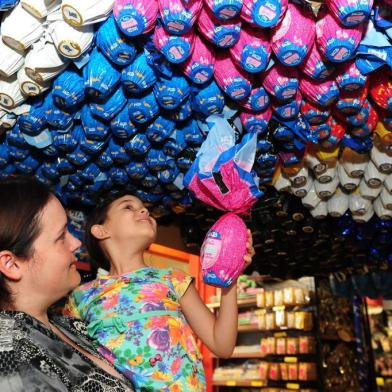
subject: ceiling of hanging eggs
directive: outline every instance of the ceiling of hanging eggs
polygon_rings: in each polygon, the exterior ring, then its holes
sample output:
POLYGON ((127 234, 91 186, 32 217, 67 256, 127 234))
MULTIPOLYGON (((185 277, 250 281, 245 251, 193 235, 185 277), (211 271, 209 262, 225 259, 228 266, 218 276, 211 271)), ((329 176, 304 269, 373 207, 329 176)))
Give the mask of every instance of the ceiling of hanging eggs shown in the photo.
POLYGON ((255 205, 247 222, 252 230, 257 251, 255 267, 263 273, 299 274, 308 271, 328 271, 343 267, 354 267, 370 260, 373 264, 387 261, 389 252, 385 242, 392 210, 392 0, 328 0, 324 2, 305 0, 82 0, 0 0, 1 21, 0 58, 0 177, 21 174, 31 175, 50 186, 66 206, 83 210, 94 205, 101 194, 126 188, 145 202, 157 219, 182 213, 184 238, 200 244, 200 237, 212 224, 217 212, 207 211, 207 218, 200 212, 205 210, 184 185, 184 178, 209 132, 207 117, 214 114, 222 115, 234 126, 238 144, 250 133, 257 133, 257 150, 253 169, 264 194, 255 205))

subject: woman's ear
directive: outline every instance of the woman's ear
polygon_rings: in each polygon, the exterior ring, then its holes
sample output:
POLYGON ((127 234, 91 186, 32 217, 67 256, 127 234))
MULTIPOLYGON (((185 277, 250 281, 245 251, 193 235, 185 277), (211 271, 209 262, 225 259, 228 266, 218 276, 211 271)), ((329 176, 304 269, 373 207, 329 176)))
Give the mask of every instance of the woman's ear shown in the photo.
POLYGON ((11 251, 5 250, 0 252, 0 272, 7 278, 11 280, 16 281, 20 280, 22 276, 22 269, 20 265, 21 262, 11 251))
POLYGON ((109 238, 110 236, 108 232, 106 230, 103 225, 97 224, 96 224, 92 226, 90 231, 91 233, 95 238, 99 240, 103 240, 109 238))

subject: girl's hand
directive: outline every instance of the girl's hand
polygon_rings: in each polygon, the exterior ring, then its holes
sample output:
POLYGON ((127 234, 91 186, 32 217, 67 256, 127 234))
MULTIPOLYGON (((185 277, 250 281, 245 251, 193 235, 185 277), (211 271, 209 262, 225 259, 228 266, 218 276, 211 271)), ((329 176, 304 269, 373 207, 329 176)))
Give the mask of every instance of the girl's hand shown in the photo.
POLYGON ((255 255, 255 251, 253 245, 253 240, 252 235, 250 230, 248 228, 247 233, 248 233, 247 248, 247 253, 244 257, 245 264, 243 270, 244 270, 251 264, 253 256, 255 255))

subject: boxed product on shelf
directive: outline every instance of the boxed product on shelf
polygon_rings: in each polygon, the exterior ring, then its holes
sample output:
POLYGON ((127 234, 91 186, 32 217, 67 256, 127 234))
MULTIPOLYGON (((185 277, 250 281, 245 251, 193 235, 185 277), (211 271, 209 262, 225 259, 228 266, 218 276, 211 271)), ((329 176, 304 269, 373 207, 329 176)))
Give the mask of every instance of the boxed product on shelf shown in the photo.
POLYGON ((281 373, 279 363, 270 363, 269 366, 268 379, 276 381, 281 380, 281 373))
POLYGON ((249 311, 245 312, 240 312, 238 315, 238 325, 253 325, 251 324, 257 325, 258 321, 257 316, 254 311, 249 311))
POLYGON ((285 381, 289 380, 288 369, 288 364, 286 363, 280 363, 280 368, 281 378, 284 382, 285 381))
POLYGON ((260 330, 264 330, 268 329, 266 327, 266 314, 264 313, 260 314, 259 313, 258 320, 258 327, 260 330))
POLYGON ((283 291, 281 290, 274 290, 274 306, 282 306, 284 304, 283 297, 283 291))
POLYGON ((287 312, 286 316, 287 326, 288 329, 295 329, 295 312, 287 312))
POLYGON ((267 353, 270 354, 275 354, 276 352, 276 342, 275 337, 268 337, 267 340, 267 353))
POLYGON ((287 338, 287 349, 286 353, 290 355, 296 355, 299 351, 299 342, 298 338, 294 337, 291 337, 287 338))
POLYGON ((293 381, 298 380, 298 363, 292 363, 288 364, 288 380, 293 381))
POLYGON ((299 339, 299 353, 302 354, 314 354, 316 351, 316 341, 314 337, 310 336, 300 336, 299 339))
POLYGON ((260 342, 260 351, 262 354, 263 355, 267 355, 268 353, 268 342, 267 338, 262 338, 260 342))
POLYGON ((259 369, 260 373, 260 379, 262 380, 266 380, 268 379, 269 369, 269 363, 267 362, 261 362, 260 365, 259 369))
POLYGON ((281 355, 287 354, 285 353, 287 352, 286 345, 286 339, 285 337, 281 337, 276 339, 276 354, 281 355))
POLYGON ((256 298, 257 306, 261 308, 270 308, 276 306, 297 306, 309 304, 311 301, 311 294, 309 290, 305 288, 299 287, 285 287, 282 289, 273 289, 271 288, 264 291, 258 292, 256 298))
POLYGON ((317 379, 317 371, 316 364, 314 363, 309 363, 301 362, 303 363, 299 363, 298 370, 298 380, 303 381, 313 381, 317 379))
POLYGON ((286 319, 287 312, 283 309, 281 310, 276 310, 275 313, 275 324, 278 329, 285 327, 287 324, 287 317, 286 319))
POLYGON ((256 299, 256 303, 259 308, 264 308, 266 307, 265 303, 266 295, 265 297, 265 292, 264 290, 258 293, 257 292, 256 299))
POLYGON ((261 330, 265 330, 269 331, 274 330, 297 329, 297 330, 310 331, 313 329, 313 318, 312 313, 307 311, 303 311, 287 312, 287 311, 278 309, 278 310, 258 314, 258 328, 261 330))
POLYGON ((265 293, 265 307, 269 308, 274 306, 274 291, 270 290, 267 290, 265 293))
POLYGON ((313 321, 312 314, 309 312, 295 312, 295 329, 298 329, 306 331, 311 331, 313 328, 313 321))
POLYGON ((312 336, 305 336, 291 337, 285 336, 283 337, 262 337, 260 341, 260 352, 264 355, 286 355, 309 354, 314 354, 316 351, 316 339, 312 336))
POLYGON ((275 314, 274 312, 270 313, 267 313, 265 317, 266 323, 266 330, 274 330, 276 329, 276 325, 275 314))

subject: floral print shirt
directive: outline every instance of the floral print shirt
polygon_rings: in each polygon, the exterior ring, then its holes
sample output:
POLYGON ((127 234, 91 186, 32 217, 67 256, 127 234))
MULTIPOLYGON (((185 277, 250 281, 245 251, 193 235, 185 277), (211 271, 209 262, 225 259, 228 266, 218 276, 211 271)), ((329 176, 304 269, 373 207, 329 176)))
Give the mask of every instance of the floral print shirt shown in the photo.
POLYGON ((205 377, 200 354, 190 327, 181 311, 179 301, 193 280, 190 276, 181 271, 146 267, 117 277, 98 273, 97 279, 81 286, 72 293, 65 308, 65 313, 86 320, 89 335, 96 341, 98 351, 121 372, 132 381, 137 391, 201 392, 206 390, 205 377))
MULTIPOLYGON (((7 392, 133 392, 134 389, 130 381, 125 378, 119 379, 107 373, 82 353, 61 339, 41 322, 26 313, 15 311, 0 311, 0 392, 7 392)), ((61 330, 65 335, 79 346, 91 354, 97 355, 90 338, 87 335, 85 323, 79 320, 52 313, 48 315, 51 323, 61 330)))

